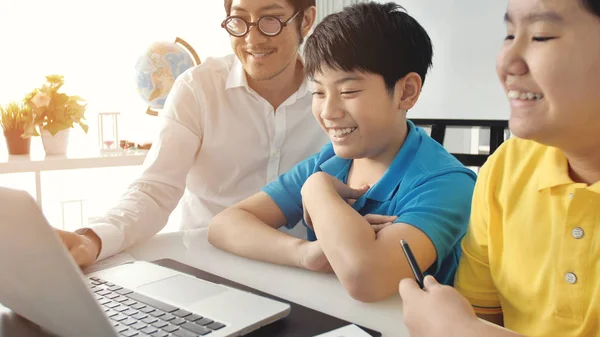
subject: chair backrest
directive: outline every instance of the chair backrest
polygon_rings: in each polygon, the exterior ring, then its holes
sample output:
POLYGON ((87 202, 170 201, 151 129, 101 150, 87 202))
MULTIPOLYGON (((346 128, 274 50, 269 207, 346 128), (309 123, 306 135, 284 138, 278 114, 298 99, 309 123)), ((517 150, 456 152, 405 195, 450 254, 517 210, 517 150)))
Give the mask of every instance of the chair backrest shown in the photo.
POLYGON ((418 126, 431 128, 431 137, 443 146, 446 133, 447 127, 481 127, 490 129, 489 150, 489 154, 476 154, 450 153, 453 155, 466 166, 473 167, 481 167, 486 161, 489 156, 504 142, 505 136, 505 130, 508 129, 508 120, 467 120, 445 119, 410 119, 414 124, 418 126))

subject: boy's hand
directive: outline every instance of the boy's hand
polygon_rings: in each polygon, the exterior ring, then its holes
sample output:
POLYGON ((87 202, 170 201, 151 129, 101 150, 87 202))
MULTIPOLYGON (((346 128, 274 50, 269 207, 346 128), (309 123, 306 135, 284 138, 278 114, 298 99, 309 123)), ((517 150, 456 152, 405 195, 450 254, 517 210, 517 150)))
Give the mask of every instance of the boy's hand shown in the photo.
MULTIPOLYGON (((310 176, 302 187, 301 192, 303 203, 303 213, 304 220, 309 227, 313 230, 313 227, 309 212, 303 198, 310 197, 309 194, 314 193, 322 193, 322 191, 331 190, 335 191, 339 197, 351 203, 367 192, 370 187, 366 185, 358 189, 351 188, 336 178, 324 172, 319 172, 310 176)), ((379 226, 382 223, 378 223, 379 226)))
POLYGON ((364 216, 364 219, 368 221, 375 232, 376 233, 377 233, 384 228, 389 226, 393 224, 396 219, 397 221, 397 216, 387 216, 376 214, 368 214, 364 216))
POLYGON ((313 191, 321 191, 326 189, 333 188, 340 197, 345 200, 353 199, 355 200, 367 192, 370 187, 365 185, 358 189, 352 188, 342 182, 336 178, 324 172, 318 172, 311 175, 307 180, 303 186, 301 192, 303 196, 313 191))
POLYGON ((332 268, 318 241, 311 242, 307 241, 300 246, 301 252, 301 265, 306 269, 313 271, 327 273, 333 272, 332 268))
POLYGON ((479 322, 469 302, 463 297, 452 287, 441 285, 431 276, 427 276, 424 281, 425 289, 421 290, 417 284, 413 279, 404 279, 400 282, 399 291, 403 301, 403 307, 404 321, 412 337, 455 336, 461 336, 466 335, 465 331, 471 331, 479 322))

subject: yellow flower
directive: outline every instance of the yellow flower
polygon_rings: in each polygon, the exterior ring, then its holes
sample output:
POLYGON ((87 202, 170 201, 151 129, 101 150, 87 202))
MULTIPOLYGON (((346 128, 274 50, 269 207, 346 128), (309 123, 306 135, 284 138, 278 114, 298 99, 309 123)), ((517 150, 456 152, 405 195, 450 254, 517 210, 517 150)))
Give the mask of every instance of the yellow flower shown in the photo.
POLYGON ((53 136, 61 130, 74 127, 74 124, 79 124, 83 131, 87 133, 88 127, 84 121, 85 119, 84 114, 86 109, 86 105, 81 97, 75 95, 71 96, 58 91, 64 83, 62 75, 51 75, 46 77, 46 83, 39 88, 35 89, 26 96, 24 101, 31 109, 31 115, 27 120, 25 127, 25 136, 35 136, 39 135, 36 128, 48 130, 53 136))
POLYGON ((31 103, 37 108, 48 107, 50 103, 51 99, 51 97, 45 93, 40 91, 31 99, 31 103))

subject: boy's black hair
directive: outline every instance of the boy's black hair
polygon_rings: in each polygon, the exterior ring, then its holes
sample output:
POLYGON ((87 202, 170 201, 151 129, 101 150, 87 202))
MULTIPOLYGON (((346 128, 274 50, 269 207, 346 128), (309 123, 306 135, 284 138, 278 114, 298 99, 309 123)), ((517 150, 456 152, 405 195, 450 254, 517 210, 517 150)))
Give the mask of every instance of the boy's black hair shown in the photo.
POLYGON ((584 6, 589 10, 596 15, 600 17, 600 0, 583 0, 584 6))
POLYGON ((433 48, 430 38, 422 26, 413 18, 405 12, 403 7, 395 3, 382 4, 373 2, 367 2, 346 7, 343 11, 329 15, 315 28, 314 32, 307 40, 304 53, 305 65, 305 70, 309 78, 314 78, 315 73, 320 73, 324 67, 345 71, 358 71, 382 75, 388 90, 392 91, 398 81, 411 72, 418 73, 424 83, 428 69, 432 66, 433 48))

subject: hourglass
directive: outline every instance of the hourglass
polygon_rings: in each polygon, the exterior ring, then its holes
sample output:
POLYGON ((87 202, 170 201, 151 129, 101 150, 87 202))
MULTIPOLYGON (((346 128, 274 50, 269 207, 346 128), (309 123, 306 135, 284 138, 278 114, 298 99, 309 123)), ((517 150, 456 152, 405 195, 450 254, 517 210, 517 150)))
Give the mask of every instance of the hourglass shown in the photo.
POLYGON ((100 112, 98 115, 98 131, 99 147, 102 152, 118 152, 123 150, 119 145, 118 122, 119 112, 100 112))

